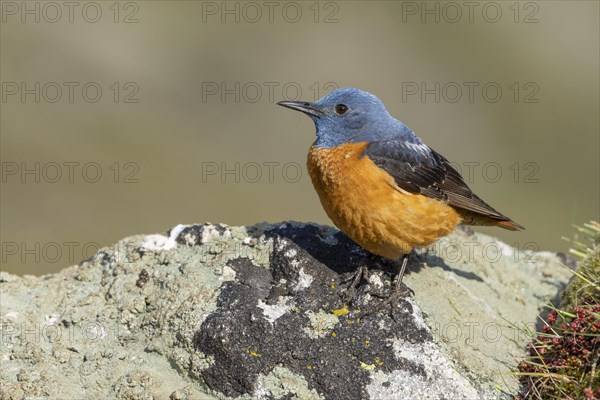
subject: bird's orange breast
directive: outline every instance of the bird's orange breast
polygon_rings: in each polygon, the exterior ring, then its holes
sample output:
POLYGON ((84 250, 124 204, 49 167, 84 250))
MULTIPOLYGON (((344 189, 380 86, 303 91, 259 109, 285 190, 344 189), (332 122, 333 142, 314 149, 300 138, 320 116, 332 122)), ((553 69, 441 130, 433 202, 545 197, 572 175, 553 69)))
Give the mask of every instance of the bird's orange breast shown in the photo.
POLYGON ((334 148, 325 148, 311 147, 307 161, 308 171, 315 189, 327 214, 338 228, 369 252, 394 259, 408 253, 416 246, 426 246, 452 231, 460 221, 460 216, 453 208, 445 203, 422 195, 405 192, 397 186, 392 176, 375 165, 363 152, 367 146, 366 142, 340 145, 334 148))

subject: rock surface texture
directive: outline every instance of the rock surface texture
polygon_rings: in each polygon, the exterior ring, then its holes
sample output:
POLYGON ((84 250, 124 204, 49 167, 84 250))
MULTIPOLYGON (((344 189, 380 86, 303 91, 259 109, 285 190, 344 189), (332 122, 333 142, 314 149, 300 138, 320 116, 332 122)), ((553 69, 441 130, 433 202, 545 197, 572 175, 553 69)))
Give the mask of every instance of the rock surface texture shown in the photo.
POLYGON ((174 227, 165 235, 134 236, 100 250, 93 258, 52 275, 37 277, 0 274, 0 364, 0 398, 116 399, 308 399, 501 398, 517 391, 518 382, 510 373, 524 354, 528 337, 522 330, 535 327, 539 310, 562 289, 570 274, 554 253, 518 251, 485 235, 462 229, 411 256, 404 282, 413 292, 395 303, 378 307, 392 289, 391 280, 399 265, 382 260, 361 283, 350 305, 345 306, 342 299, 352 273, 366 261, 366 253, 339 231, 325 226, 289 222, 278 225, 260 224, 246 228, 207 224, 174 227))

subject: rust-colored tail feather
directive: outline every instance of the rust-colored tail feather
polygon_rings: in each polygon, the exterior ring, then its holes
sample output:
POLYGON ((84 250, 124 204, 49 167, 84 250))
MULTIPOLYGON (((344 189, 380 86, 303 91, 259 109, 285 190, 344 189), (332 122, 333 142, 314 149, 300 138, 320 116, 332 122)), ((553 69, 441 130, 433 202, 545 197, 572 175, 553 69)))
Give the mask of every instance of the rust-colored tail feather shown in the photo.
POLYGON ((497 221, 496 225, 505 229, 515 231, 524 230, 525 228, 521 225, 511 220, 504 220, 502 221, 497 221))
POLYGON ((497 212, 496 211, 496 215, 486 215, 479 213, 475 213, 470 211, 457 209, 460 214, 462 219, 462 224, 466 225, 485 226, 497 226, 509 230, 515 231, 524 230, 525 228, 521 225, 511 220, 507 217, 497 212))

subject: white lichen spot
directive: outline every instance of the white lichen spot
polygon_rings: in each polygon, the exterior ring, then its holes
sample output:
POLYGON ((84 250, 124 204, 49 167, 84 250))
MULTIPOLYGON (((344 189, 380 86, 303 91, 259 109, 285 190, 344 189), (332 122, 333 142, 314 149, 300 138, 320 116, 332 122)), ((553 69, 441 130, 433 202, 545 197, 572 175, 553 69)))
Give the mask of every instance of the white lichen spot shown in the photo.
POLYGON ((288 244, 288 241, 283 239, 279 241, 276 249, 281 252, 288 244))
POLYGON ((515 254, 516 249, 507 244, 503 242, 498 240, 497 242, 497 246, 500 250, 501 254, 505 257, 511 257, 515 254))
POLYGON ((248 236, 244 238, 242 242, 243 244, 251 247, 255 246, 257 244, 257 240, 256 239, 249 236, 248 236))
POLYGON ((557 261, 558 258, 556 254, 551 252, 545 251, 533 252, 535 251, 526 251, 526 253, 521 259, 527 263, 531 263, 535 265, 540 268, 544 276, 553 276, 553 270, 551 267, 553 265, 557 262, 562 262, 559 260, 557 261), (548 269, 543 267, 549 267, 548 269))
POLYGON ((175 241, 180 234, 180 233, 188 226, 183 224, 179 224, 170 230, 169 240, 170 239, 173 241, 175 241))
POLYGON ((292 258, 296 256, 297 255, 297 251, 294 249, 289 249, 283 254, 288 258, 292 258))
POLYGON ((306 327, 302 330, 311 338, 315 339, 329 335, 339 321, 337 316, 333 314, 325 312, 321 310, 316 313, 312 311, 308 311, 306 314, 310 321, 311 327, 306 327))
POLYGON ((201 243, 204 244, 211 241, 215 238, 221 237, 219 232, 215 227, 214 225, 205 225, 203 228, 200 240, 201 243))
POLYGON ((59 314, 52 313, 54 314, 46 315, 44 316, 45 324, 48 325, 52 325, 56 324, 59 320, 60 318, 59 314))
POLYGON ((140 247, 140 249, 147 251, 151 251, 158 252, 160 251, 171 250, 177 247, 176 239, 180 234, 187 226, 182 224, 180 224, 171 229, 169 237, 161 234, 157 234, 147 235, 144 239, 140 247))
POLYGON ((223 238, 228 239, 232 237, 232 233, 230 229, 227 225, 223 224, 219 224, 220 227, 225 229, 222 234, 220 234, 223 238))
POLYGON ((226 265, 222 268, 221 274, 222 280, 229 281, 231 281, 235 279, 236 275, 236 271, 230 267, 226 265))
POLYGON ((369 282, 373 285, 378 288, 383 288, 384 284, 382 280, 381 279, 380 275, 376 274, 371 274, 368 279, 369 282))
POLYGON ((272 324, 279 318, 285 314, 289 310, 295 307, 293 303, 289 304, 291 297, 287 296, 279 297, 277 305, 270 305, 265 303, 261 300, 258 301, 257 307, 263 309, 263 316, 272 324))
POLYGON ((418 328, 426 330, 430 330, 426 323, 421 309, 415 302, 412 297, 405 297, 406 301, 411 304, 412 308, 412 316, 414 321, 418 328))
POLYGON ((382 319, 378 321, 377 325, 379 330, 388 330, 389 326, 386 322, 386 321, 382 319))
POLYGON ((294 290, 296 291, 300 291, 310 287, 314 279, 311 275, 305 273, 303 268, 301 268, 299 272, 298 282, 295 287, 294 290))
POLYGON ((539 252, 531 252, 531 253, 536 255, 531 257, 535 257, 535 260, 540 261, 553 261, 557 259, 557 254, 549 251, 541 251, 539 252))

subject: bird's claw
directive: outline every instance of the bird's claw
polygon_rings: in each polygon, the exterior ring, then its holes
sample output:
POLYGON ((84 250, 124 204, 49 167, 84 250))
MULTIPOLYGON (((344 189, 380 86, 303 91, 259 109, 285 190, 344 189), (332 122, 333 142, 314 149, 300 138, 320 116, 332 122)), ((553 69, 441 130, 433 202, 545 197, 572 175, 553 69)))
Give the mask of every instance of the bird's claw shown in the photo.
POLYGON ((346 304, 351 303, 355 296, 362 280, 368 280, 369 274, 368 268, 366 265, 362 265, 354 274, 352 274, 349 278, 342 281, 343 283, 351 281, 350 285, 348 287, 345 291, 342 297, 344 303, 346 304))

